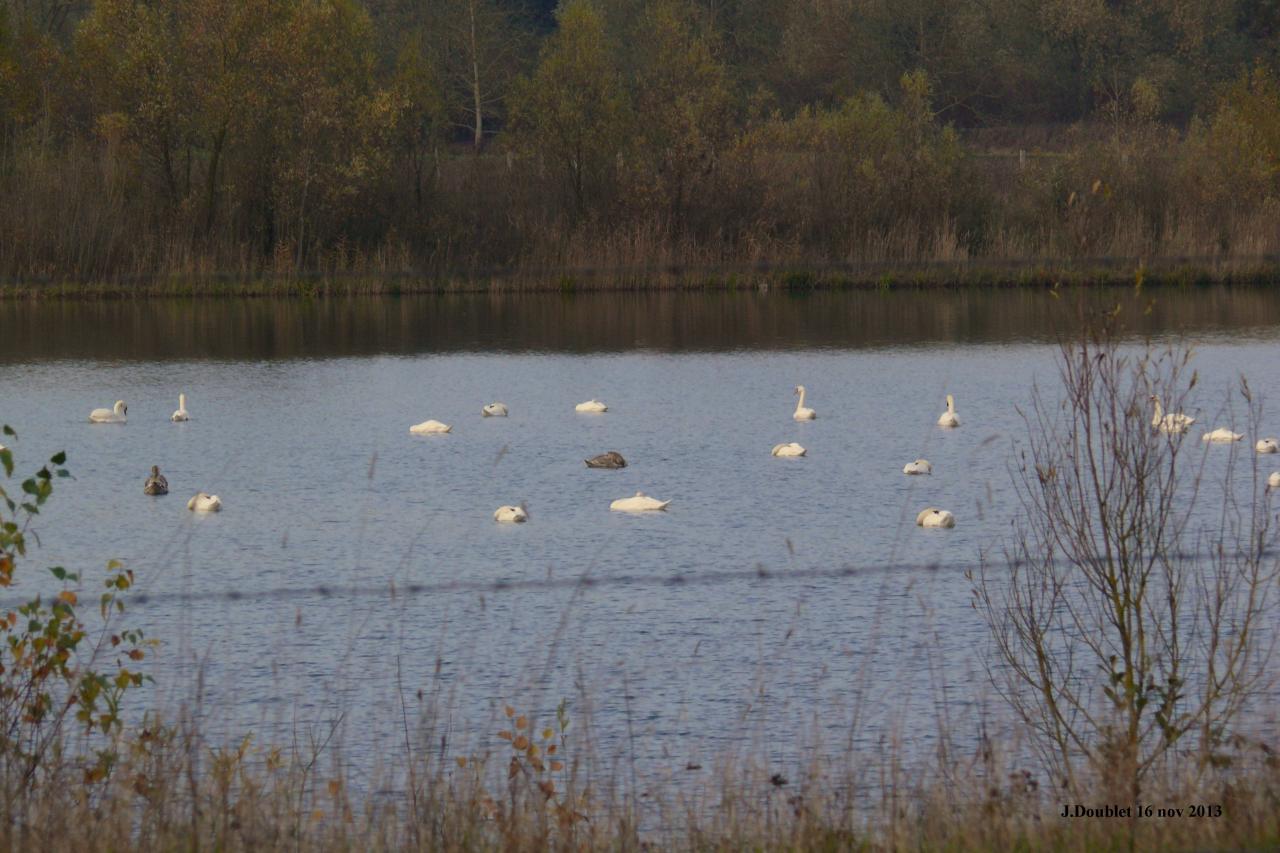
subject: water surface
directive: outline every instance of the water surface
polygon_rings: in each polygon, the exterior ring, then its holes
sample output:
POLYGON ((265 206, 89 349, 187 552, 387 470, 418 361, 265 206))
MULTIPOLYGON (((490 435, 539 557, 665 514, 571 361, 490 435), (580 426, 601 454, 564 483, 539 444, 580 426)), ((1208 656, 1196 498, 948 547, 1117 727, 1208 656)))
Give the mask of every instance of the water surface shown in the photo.
MULTIPOLYGON (((545 710, 568 698, 573 714, 593 717, 602 743, 637 749, 648 767, 676 769, 760 734, 782 755, 810 736, 873 746, 889 730, 928 744, 940 700, 964 727, 989 703, 983 656, 986 642, 965 575, 984 549, 996 555, 1017 511, 1008 472, 1033 382, 1055 385, 1055 339, 1075 321, 1076 299, 1039 292, 980 290, 894 293, 716 293, 405 297, 376 299, 0 303, 0 420, 18 428, 21 471, 64 448, 75 479, 63 482, 35 529, 42 539, 31 565, 61 564, 95 578, 109 558, 132 567, 149 599, 130 616, 164 642, 150 700, 167 707, 192 699, 200 671, 204 714, 228 729, 291 731, 341 718, 343 736, 360 755, 397 750, 402 696, 442 691, 461 742, 490 747, 502 702, 545 710), (639 516, 608 512, 609 501, 639 491, 674 500, 668 512, 639 516), (960 520, 954 531, 920 531, 913 517, 928 505, 950 508, 960 520), (127 400, 127 426, 88 425, 88 410, 127 400), (198 489, 223 496, 223 513, 197 517, 183 506, 198 489), (525 501, 533 519, 520 527, 494 524, 495 507, 525 501), (583 458, 618 449, 632 464, 623 471, 587 470, 583 458), (141 481, 152 463, 167 473, 172 495, 145 498, 141 481), (794 423, 792 386, 806 384, 817 421, 794 423), (448 436, 410 437, 408 426, 431 417, 455 425, 448 436), (936 428, 945 393, 956 395, 962 428, 936 428), (769 447, 792 440, 809 448, 806 459, 772 459, 769 447), (905 478, 901 465, 922 455, 934 463, 933 477, 905 478), (575 415, 573 404, 595 396, 611 405, 605 416, 575 415), (482 419, 480 406, 497 399, 511 407, 509 419, 482 419), (169 423, 180 390, 187 393, 192 422, 169 423), (848 722, 859 708, 865 724, 851 736, 848 722)), ((1090 306, 1122 302, 1132 335, 1195 341, 1200 405, 1211 420, 1240 370, 1265 400, 1280 400, 1280 373, 1272 369, 1280 340, 1280 293, 1214 288, 1086 294, 1090 306)), ((22 591, 51 588, 28 574, 22 591)), ((1267 421, 1280 434, 1280 407, 1267 421)))

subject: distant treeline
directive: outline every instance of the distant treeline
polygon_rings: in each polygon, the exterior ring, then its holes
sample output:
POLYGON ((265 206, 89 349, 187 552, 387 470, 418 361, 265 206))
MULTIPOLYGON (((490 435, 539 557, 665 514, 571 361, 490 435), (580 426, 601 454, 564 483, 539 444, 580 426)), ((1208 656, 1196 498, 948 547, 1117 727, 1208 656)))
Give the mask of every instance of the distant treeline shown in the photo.
POLYGON ((975 259, 1186 258, 1232 263, 1280 253, 1280 6, 1269 0, 571 0, 557 5, 509 0, 0 0, 0 280, 59 282, 288 275, 297 271, 442 275, 505 269, 542 270, 963 262, 975 259))

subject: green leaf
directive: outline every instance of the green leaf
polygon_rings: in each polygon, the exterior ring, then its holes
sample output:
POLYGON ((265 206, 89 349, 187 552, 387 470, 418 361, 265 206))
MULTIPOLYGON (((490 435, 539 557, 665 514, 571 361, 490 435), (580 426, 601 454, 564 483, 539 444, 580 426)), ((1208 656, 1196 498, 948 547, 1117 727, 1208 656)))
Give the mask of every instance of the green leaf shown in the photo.
POLYGON ((66 570, 62 567, 53 567, 48 570, 54 577, 60 580, 65 580, 67 576, 66 570))
POLYGON ((60 451, 50 458, 52 463, 59 466, 65 463, 67 457, 65 451, 60 451))

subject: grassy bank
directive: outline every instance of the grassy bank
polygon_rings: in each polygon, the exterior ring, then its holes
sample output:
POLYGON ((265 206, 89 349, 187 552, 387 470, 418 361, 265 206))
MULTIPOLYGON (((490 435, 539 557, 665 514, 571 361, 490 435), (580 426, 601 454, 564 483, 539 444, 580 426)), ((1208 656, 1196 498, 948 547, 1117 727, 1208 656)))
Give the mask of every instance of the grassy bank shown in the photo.
POLYGON ((156 297, 298 297, 486 292, 563 293, 594 291, 707 290, 876 290, 965 288, 1150 287, 1224 285, 1265 286, 1280 282, 1280 255, 1227 259, 1204 258, 989 261, 839 265, 766 264, 713 267, 652 266, 623 269, 513 269, 427 274, 410 271, 327 270, 303 273, 192 274, 188 276, 125 277, 96 280, 23 280, 0 283, 0 299, 122 299, 156 297))

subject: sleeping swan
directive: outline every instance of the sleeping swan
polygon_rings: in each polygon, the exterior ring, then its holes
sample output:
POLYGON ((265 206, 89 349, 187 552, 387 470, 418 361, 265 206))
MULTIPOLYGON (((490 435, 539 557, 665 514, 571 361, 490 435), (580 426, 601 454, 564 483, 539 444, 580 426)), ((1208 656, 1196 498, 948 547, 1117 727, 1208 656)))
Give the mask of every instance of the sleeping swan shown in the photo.
POLYGON ((94 409, 89 416, 90 423, 127 423, 127 405, 122 401, 117 401, 112 409, 100 408, 94 409))
POLYGON ((159 473, 158 466, 153 465, 151 469, 151 473, 144 483, 144 494, 152 496, 167 495, 169 490, 168 487, 167 479, 159 473))
POLYGON ((771 451, 771 455, 775 457, 802 457, 806 455, 806 449, 798 443, 793 442, 775 445, 771 451))
POLYGON ((1271 454, 1280 453, 1280 440, 1273 438, 1265 438, 1257 441, 1255 445, 1255 451, 1260 454, 1271 454))
POLYGON ((486 417, 508 417, 508 408, 502 402, 494 402, 484 406, 482 410, 482 415, 486 417))
POLYGON ((1275 471, 1270 474, 1268 478, 1268 490, 1280 489, 1280 471, 1275 471))
POLYGON ((409 432, 416 435, 427 434, 438 434, 449 433, 453 427, 432 419, 423 422, 410 427, 409 432))
POLYGON ((197 494, 189 500, 187 507, 189 510, 199 512, 219 512, 222 506, 219 496, 211 495, 202 492, 197 494))
POLYGON ((794 392, 799 397, 796 408, 793 415, 793 419, 798 420, 811 420, 816 418, 816 411, 805 406, 806 390, 803 385, 797 385, 794 392))
POLYGON ((955 528, 955 518, 951 512, 934 508, 927 508, 918 514, 916 521, 917 526, 928 528, 955 528))
POLYGON ((503 523, 525 523, 528 519, 528 515, 523 505, 519 506, 504 505, 498 508, 495 512, 493 517, 496 522, 503 523))
POLYGON ((185 404, 185 394, 180 392, 179 399, 179 408, 171 415, 171 421, 176 422, 185 422, 191 420, 185 404))
POLYGON ((1197 419, 1181 413, 1164 413, 1159 396, 1151 395, 1149 399, 1154 403, 1154 414, 1152 422, 1153 427, 1163 432, 1171 434, 1184 434, 1197 419))
POLYGON ((903 469, 903 473, 909 475, 927 475, 931 474, 931 465, 926 459, 918 459, 913 462, 906 464, 903 469))
POLYGON ((947 409, 938 419, 937 424, 943 427, 952 428, 960 426, 960 422, 955 411, 954 397, 949 394, 946 397, 947 409))
POLYGON ((645 511, 664 510, 672 501, 660 501, 646 495, 642 492, 638 492, 633 497, 615 500, 610 505, 610 511, 640 512, 645 511))
POLYGON ((593 398, 587 402, 580 403, 575 406, 575 411, 579 413, 603 413, 608 411, 608 406, 604 403, 593 398))
POLYGON ((585 460, 584 461, 587 467, 591 468, 614 469, 619 469, 627 467, 627 463, 623 456, 616 451, 610 451, 585 460))
POLYGON ((1202 436, 1202 440, 1206 442, 1217 443, 1228 443, 1242 440, 1244 436, 1227 428, 1219 428, 1206 433, 1202 436))

